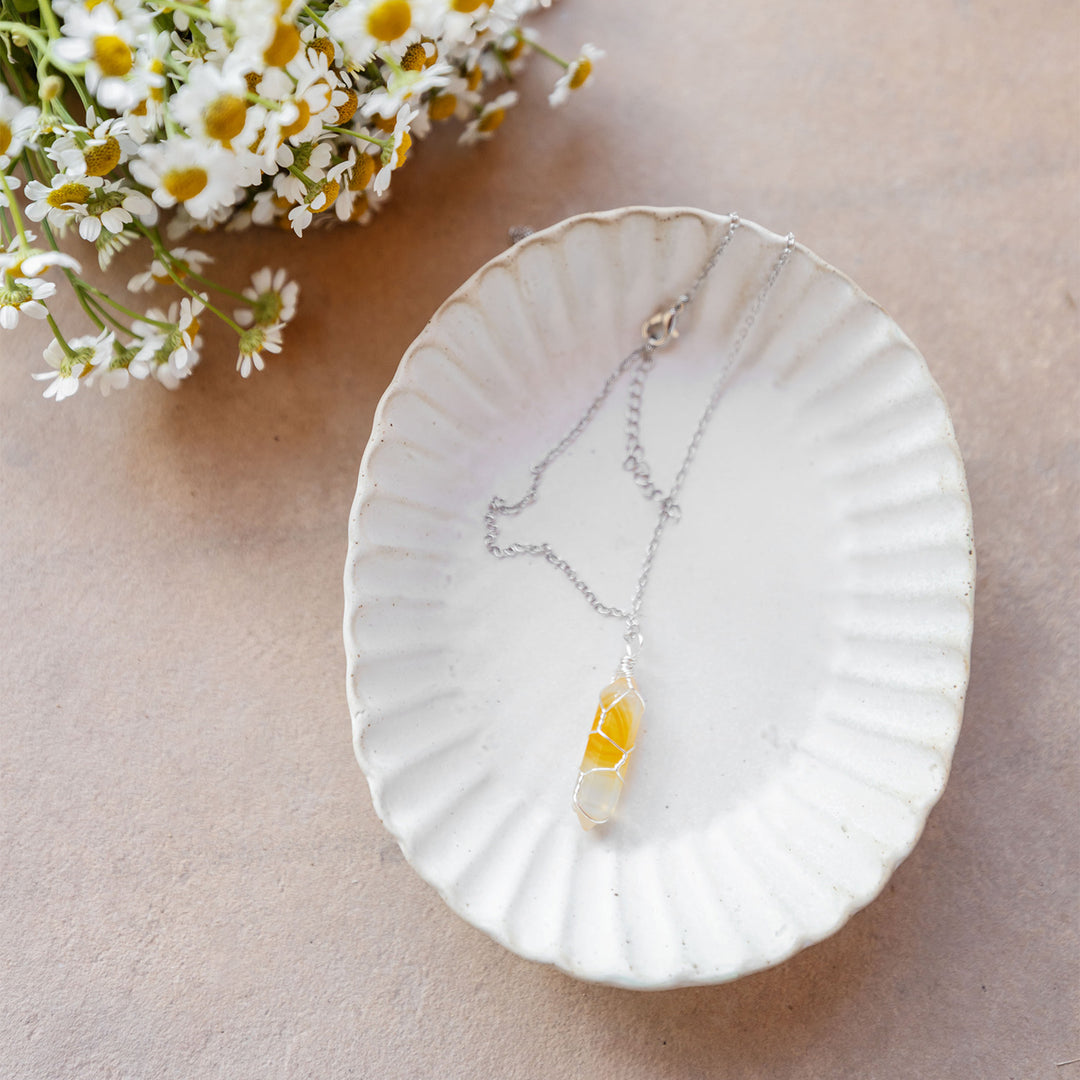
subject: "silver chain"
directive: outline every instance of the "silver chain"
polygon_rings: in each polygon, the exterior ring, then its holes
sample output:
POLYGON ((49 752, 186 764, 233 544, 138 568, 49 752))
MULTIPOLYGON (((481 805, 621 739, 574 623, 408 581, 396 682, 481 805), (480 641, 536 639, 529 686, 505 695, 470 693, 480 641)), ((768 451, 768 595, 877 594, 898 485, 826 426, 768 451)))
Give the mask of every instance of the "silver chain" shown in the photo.
POLYGON ((641 411, 646 377, 655 365, 655 352, 678 337, 677 322, 721 257, 741 224, 739 215, 732 213, 727 231, 692 284, 671 306, 649 318, 642 327, 642 343, 618 363, 576 423, 530 470, 530 482, 525 492, 516 502, 508 503, 496 494, 490 501, 485 516, 485 548, 498 559, 523 556, 540 557, 564 574, 594 610, 603 616, 621 619, 626 625, 624 636, 627 651, 618 669, 629 676, 641 645, 640 616, 645 592, 663 533, 670 521, 680 518, 679 494, 744 343, 796 242, 790 233, 763 286, 744 316, 672 483, 667 493, 654 483, 641 440, 641 411), (547 543, 499 545, 499 517, 517 516, 536 502, 540 485, 548 467, 581 436, 623 375, 633 367, 626 420, 626 455, 622 467, 631 474, 645 499, 659 502, 659 511, 630 602, 626 609, 603 603, 576 570, 547 543))

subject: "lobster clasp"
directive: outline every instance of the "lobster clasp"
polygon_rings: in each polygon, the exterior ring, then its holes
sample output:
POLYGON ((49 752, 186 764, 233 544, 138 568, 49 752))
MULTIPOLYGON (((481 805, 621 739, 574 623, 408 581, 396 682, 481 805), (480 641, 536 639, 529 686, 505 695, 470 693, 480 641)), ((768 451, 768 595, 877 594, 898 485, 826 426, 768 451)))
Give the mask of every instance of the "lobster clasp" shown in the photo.
POLYGON ((678 337, 678 331, 676 325, 678 317, 685 306, 686 302, 681 296, 671 307, 652 316, 642 325, 642 335, 647 345, 654 349, 663 347, 678 337))

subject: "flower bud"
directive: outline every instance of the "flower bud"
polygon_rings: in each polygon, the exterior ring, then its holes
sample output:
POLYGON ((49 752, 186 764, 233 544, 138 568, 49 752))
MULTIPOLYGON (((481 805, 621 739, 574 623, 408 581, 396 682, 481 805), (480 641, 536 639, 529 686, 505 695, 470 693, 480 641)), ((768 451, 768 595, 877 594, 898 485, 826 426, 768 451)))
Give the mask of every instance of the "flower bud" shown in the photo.
POLYGON ((41 81, 38 92, 39 99, 43 101, 51 101, 60 95, 63 89, 63 80, 58 76, 54 74, 48 76, 41 81))

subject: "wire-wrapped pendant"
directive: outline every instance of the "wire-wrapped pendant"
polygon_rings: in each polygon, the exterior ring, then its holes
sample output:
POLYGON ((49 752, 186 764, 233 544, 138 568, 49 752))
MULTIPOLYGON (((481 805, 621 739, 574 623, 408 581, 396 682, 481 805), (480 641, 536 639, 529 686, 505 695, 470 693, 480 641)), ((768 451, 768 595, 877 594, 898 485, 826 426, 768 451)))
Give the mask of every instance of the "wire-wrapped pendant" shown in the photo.
POLYGON ((583 828, 588 830, 609 820, 615 810, 623 785, 626 767, 635 742, 640 722, 645 706, 632 675, 620 675, 601 691, 598 707, 582 760, 573 796, 573 807, 583 828))

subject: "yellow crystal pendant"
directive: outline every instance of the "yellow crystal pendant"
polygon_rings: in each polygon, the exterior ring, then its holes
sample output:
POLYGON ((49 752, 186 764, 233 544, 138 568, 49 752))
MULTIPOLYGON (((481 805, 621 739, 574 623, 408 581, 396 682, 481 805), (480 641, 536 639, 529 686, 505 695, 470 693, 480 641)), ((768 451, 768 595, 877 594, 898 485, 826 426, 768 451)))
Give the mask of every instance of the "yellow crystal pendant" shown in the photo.
POLYGON ((583 828, 589 830, 609 820, 615 810, 623 785, 626 767, 634 745, 645 704, 631 675, 621 675, 601 691, 600 700, 582 760, 573 796, 573 807, 583 828))

